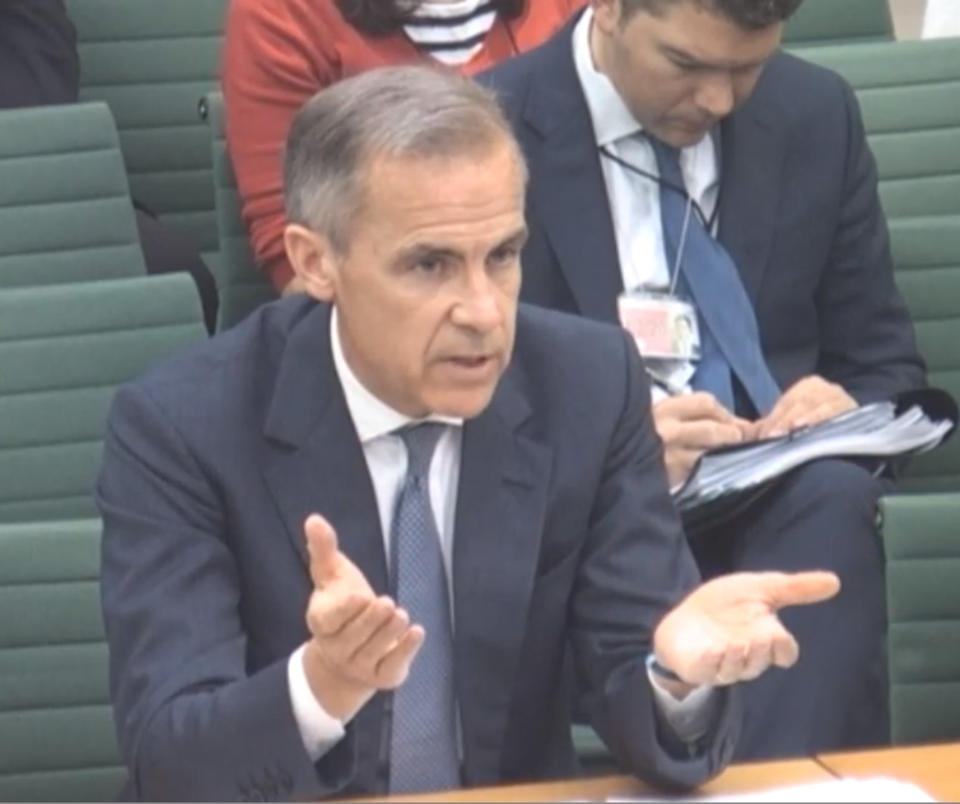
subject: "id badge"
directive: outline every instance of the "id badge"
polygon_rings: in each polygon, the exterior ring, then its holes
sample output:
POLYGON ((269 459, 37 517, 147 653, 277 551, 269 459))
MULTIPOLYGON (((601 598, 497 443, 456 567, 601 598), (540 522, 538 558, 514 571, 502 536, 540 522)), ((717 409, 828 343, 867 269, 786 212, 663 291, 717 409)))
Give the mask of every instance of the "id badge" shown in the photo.
POLYGON ((666 293, 640 290, 622 294, 618 299, 618 311, 621 324, 634 338, 641 355, 648 358, 688 361, 697 361, 700 357, 700 339, 696 311, 690 303, 666 293))

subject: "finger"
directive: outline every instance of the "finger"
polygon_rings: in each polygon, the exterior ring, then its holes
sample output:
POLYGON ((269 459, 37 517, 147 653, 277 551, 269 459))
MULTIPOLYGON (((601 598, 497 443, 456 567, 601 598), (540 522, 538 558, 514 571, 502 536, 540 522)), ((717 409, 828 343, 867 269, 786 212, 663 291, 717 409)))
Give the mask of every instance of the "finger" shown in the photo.
POLYGON ((362 646, 367 643, 376 632, 390 621, 397 609, 396 604, 388 597, 384 596, 370 601, 360 613, 349 622, 337 633, 325 640, 325 647, 344 662, 349 663, 362 646))
POLYGON ((726 424, 705 420, 675 423, 669 436, 665 441, 672 447, 701 452, 706 450, 728 445, 741 443, 743 439, 742 430, 735 424, 726 424))
POLYGON ((741 643, 732 643, 727 645, 723 653, 714 681, 717 686, 725 686, 738 682, 743 675, 749 655, 749 646, 741 643))
POLYGON ((313 513, 305 520, 304 529, 307 546, 311 579, 315 587, 321 588, 336 577, 338 566, 338 544, 335 530, 323 516, 313 513))
POLYGON ((411 665, 425 638, 425 633, 422 627, 418 625, 412 625, 402 636, 395 647, 385 655, 378 664, 375 670, 375 682, 380 689, 392 689, 403 683, 406 679, 411 665))
POLYGON ((833 597, 840 591, 841 585, 839 577, 835 573, 824 571, 810 571, 795 573, 761 573, 759 578, 764 595, 772 608, 777 609, 788 606, 812 604, 824 601, 833 597))
POLYGON ((709 420, 725 423, 732 423, 736 417, 728 410, 711 394, 704 392, 697 392, 669 397, 657 403, 654 407, 654 418, 669 418, 682 421, 709 420))
POLYGON ((306 615, 307 629, 317 639, 333 637, 364 611, 371 602, 371 595, 355 591, 338 594, 327 591, 315 591, 311 596, 306 615))
POLYGON ((749 653, 740 676, 739 681, 751 681, 758 677, 770 667, 772 660, 772 643, 768 640, 761 640, 751 646, 749 653))
POLYGON ((740 431, 743 442, 753 441, 757 438, 760 427, 760 422, 751 421, 741 418, 737 418, 734 423, 740 431))
POLYGON ((762 438, 777 437, 785 434, 795 427, 795 422, 809 410, 808 399, 796 396, 788 400, 784 399, 761 423, 760 428, 762 438))
POLYGON ((790 638, 780 622, 773 614, 756 624, 750 635, 751 642, 748 656, 740 680, 745 681, 755 679, 770 667, 774 660, 774 645, 784 637, 790 638))
POLYGON ((374 668, 389 651, 393 649, 410 626, 409 615, 404 609, 394 608, 391 615, 353 654, 352 660, 361 666, 367 668, 374 668))
POLYGON ((792 428, 798 428, 805 427, 817 424, 830 418, 840 412, 837 400, 830 401, 821 403, 805 411, 799 412, 792 422, 792 428))
POLYGON ((775 666, 782 668, 788 668, 793 666, 796 662, 799 656, 799 647, 797 641, 786 629, 781 627, 780 633, 774 639, 771 646, 771 651, 772 661, 775 666))

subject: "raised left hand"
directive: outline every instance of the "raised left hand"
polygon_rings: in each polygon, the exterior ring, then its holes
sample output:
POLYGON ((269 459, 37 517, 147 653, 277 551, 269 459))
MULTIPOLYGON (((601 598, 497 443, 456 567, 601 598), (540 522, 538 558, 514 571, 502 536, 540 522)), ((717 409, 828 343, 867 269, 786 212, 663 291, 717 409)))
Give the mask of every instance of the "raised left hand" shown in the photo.
POLYGON ((799 655, 798 643, 777 618, 777 612, 786 606, 818 603, 834 596, 840 589, 840 579, 831 572, 813 571, 791 574, 772 572, 731 574, 706 582, 692 592, 661 621, 654 634, 654 653, 658 664, 676 673, 690 688, 700 685, 721 686, 754 679, 771 666, 791 667, 799 655))
POLYGON ((857 403, 840 385, 832 383, 817 375, 812 375, 799 380, 782 395, 770 413, 756 423, 755 438, 762 438, 783 435, 792 430, 818 423, 832 417, 857 408, 857 403))

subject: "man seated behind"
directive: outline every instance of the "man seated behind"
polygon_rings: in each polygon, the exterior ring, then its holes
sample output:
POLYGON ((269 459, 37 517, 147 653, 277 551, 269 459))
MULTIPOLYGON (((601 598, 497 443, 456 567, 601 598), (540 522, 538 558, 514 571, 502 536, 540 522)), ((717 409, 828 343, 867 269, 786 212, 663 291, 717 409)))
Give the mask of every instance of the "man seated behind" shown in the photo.
POLYGON ((111 665, 111 692, 120 744, 136 797, 156 799, 304 798, 424 790, 574 775, 565 653, 571 647, 591 721, 625 769, 661 786, 695 786, 723 769, 734 749, 740 722, 734 683, 796 660, 797 644, 776 618, 778 607, 827 599, 839 584, 832 573, 735 575, 698 587, 698 575, 667 493, 644 374, 633 342, 616 328, 517 304, 524 227, 524 161, 492 95, 464 79, 419 66, 368 72, 324 90, 305 106, 292 125, 286 158, 287 252, 308 294, 269 305, 235 329, 158 367, 119 392, 111 412, 97 498, 104 517, 102 596, 111 665))
MULTIPOLYGON (((877 195, 877 177, 854 94, 840 76, 779 51, 783 22, 802 0, 592 0, 587 10, 544 46, 498 67, 484 79, 497 88, 530 165, 522 300, 608 322, 636 320, 638 335, 657 314, 675 316, 685 307, 697 323, 696 342, 643 358, 655 381, 653 421, 664 442, 665 467, 671 484, 681 484, 705 450, 787 432, 926 383, 907 310, 895 286, 887 230, 877 195)), ((788 611, 784 622, 806 648, 799 663, 787 673, 768 673, 744 689, 745 727, 739 758, 797 755, 888 742, 883 551, 876 530, 877 498, 888 484, 852 462, 825 459, 792 472, 778 487, 729 519, 688 533, 701 571, 705 577, 736 571, 830 569, 844 577, 844 591, 827 605, 788 611)))

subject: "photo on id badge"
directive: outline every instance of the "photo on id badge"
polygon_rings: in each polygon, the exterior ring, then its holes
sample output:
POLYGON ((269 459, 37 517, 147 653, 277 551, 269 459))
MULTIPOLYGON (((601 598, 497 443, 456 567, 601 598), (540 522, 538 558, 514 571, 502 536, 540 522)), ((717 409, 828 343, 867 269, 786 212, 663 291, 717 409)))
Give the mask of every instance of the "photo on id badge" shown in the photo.
POLYGON ((637 291, 620 295, 618 302, 618 311, 621 324, 634 338, 641 355, 647 358, 694 361, 700 358, 700 340, 696 312, 690 303, 669 294, 637 291))

